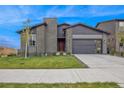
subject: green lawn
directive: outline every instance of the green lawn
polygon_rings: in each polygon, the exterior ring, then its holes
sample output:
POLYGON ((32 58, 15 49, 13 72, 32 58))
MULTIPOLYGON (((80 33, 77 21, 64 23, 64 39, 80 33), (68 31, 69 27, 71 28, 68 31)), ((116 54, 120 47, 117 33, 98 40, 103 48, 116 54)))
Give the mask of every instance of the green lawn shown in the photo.
POLYGON ((35 57, 27 58, 27 59, 20 57, 6 57, 0 58, 0 69, 12 69, 10 68, 17 69, 15 68, 22 69, 55 69, 60 68, 58 69, 63 68, 81 68, 88 67, 84 64, 81 64, 78 59, 77 60, 74 56, 70 56, 69 55, 65 56, 49 56, 35 57))
POLYGON ((55 83, 51 84, 47 83, 43 83, 35 84, 37 83, 28 84, 24 83, 26 84, 12 83, 0 83, 0 88, 119 88, 120 86, 113 82, 103 82, 105 83, 101 82, 103 83, 98 82, 92 83, 87 83, 83 82, 81 83, 55 83))

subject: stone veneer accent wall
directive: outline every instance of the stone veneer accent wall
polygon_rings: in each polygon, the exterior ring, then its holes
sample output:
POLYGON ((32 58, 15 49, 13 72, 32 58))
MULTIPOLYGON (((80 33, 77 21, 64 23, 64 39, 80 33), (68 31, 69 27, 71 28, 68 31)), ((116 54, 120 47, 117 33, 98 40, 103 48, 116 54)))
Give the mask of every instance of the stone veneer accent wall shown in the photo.
POLYGON ((103 34, 102 45, 102 52, 103 54, 107 54, 107 35, 105 34, 103 34))
POLYGON ((66 32, 66 49, 65 49, 67 53, 72 53, 72 33, 71 29, 67 29, 66 32))

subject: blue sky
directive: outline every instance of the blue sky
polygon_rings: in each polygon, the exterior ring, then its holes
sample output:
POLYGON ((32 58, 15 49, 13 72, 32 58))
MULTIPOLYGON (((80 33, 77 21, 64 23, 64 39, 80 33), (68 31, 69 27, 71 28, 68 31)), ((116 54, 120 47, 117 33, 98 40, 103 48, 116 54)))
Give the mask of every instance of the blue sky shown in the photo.
POLYGON ((105 6, 98 6, 92 5, 86 6, 88 5, 76 6, 55 6, 57 5, 51 6, 42 6, 44 5, 38 6, 21 6, 23 5, 17 6, 9 6, 1 5, 0 8, 0 42, 0 46, 3 46, 15 48, 20 48, 20 38, 16 31, 23 28, 23 22, 28 18, 29 18, 33 21, 31 21, 31 25, 37 24, 38 23, 42 23, 44 17, 49 17, 49 18, 53 17, 57 17, 58 18, 58 22, 59 24, 67 22, 66 23, 74 24, 79 23, 84 23, 86 24, 94 27, 97 23, 105 20, 109 20, 117 18, 122 19, 124 18, 124 7, 123 5, 115 6, 109 6, 111 5, 105 6))

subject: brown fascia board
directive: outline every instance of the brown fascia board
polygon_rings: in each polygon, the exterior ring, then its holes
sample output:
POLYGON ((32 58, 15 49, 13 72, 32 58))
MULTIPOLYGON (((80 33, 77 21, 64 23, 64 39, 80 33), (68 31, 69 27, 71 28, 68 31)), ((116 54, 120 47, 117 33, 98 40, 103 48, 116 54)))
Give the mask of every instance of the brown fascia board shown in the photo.
MULTIPOLYGON (((46 26, 46 23, 41 23, 43 24, 37 24, 33 26, 31 26, 31 29, 33 29, 39 26, 43 26, 42 25, 46 26)), ((16 31, 18 32, 16 33, 21 34, 22 31, 23 33, 23 30, 16 31)))
POLYGON ((93 30, 95 30, 102 33, 111 34, 107 32, 93 27, 85 25, 86 24, 79 23, 77 24, 76 24, 72 26, 65 28, 64 30, 78 26, 83 26, 89 28, 93 30))
POLYGON ((63 24, 59 24, 58 27, 65 25, 70 26, 70 24, 66 23, 61 23, 63 24))
POLYGON ((124 19, 112 19, 114 20, 109 20, 101 22, 98 22, 96 26, 97 28, 99 24, 104 23, 115 21, 124 21, 124 19))

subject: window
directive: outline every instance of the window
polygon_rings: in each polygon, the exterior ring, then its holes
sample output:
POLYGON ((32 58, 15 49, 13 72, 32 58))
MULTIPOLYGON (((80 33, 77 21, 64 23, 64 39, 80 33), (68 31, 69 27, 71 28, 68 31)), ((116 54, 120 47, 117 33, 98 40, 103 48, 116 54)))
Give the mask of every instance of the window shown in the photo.
POLYGON ((123 45, 123 43, 119 43, 120 47, 124 46, 123 45))
POLYGON ((119 30, 120 32, 124 32, 124 22, 119 22, 119 30))
POLYGON ((35 42, 37 41, 30 40, 30 46, 35 46, 35 42))
POLYGON ((66 31, 63 30, 64 34, 65 37, 66 35, 66 31))
POLYGON ((124 22, 119 22, 119 26, 122 27, 124 27, 124 22))
POLYGON ((32 34, 30 35, 29 44, 31 46, 35 46, 36 44, 36 34, 32 34))

